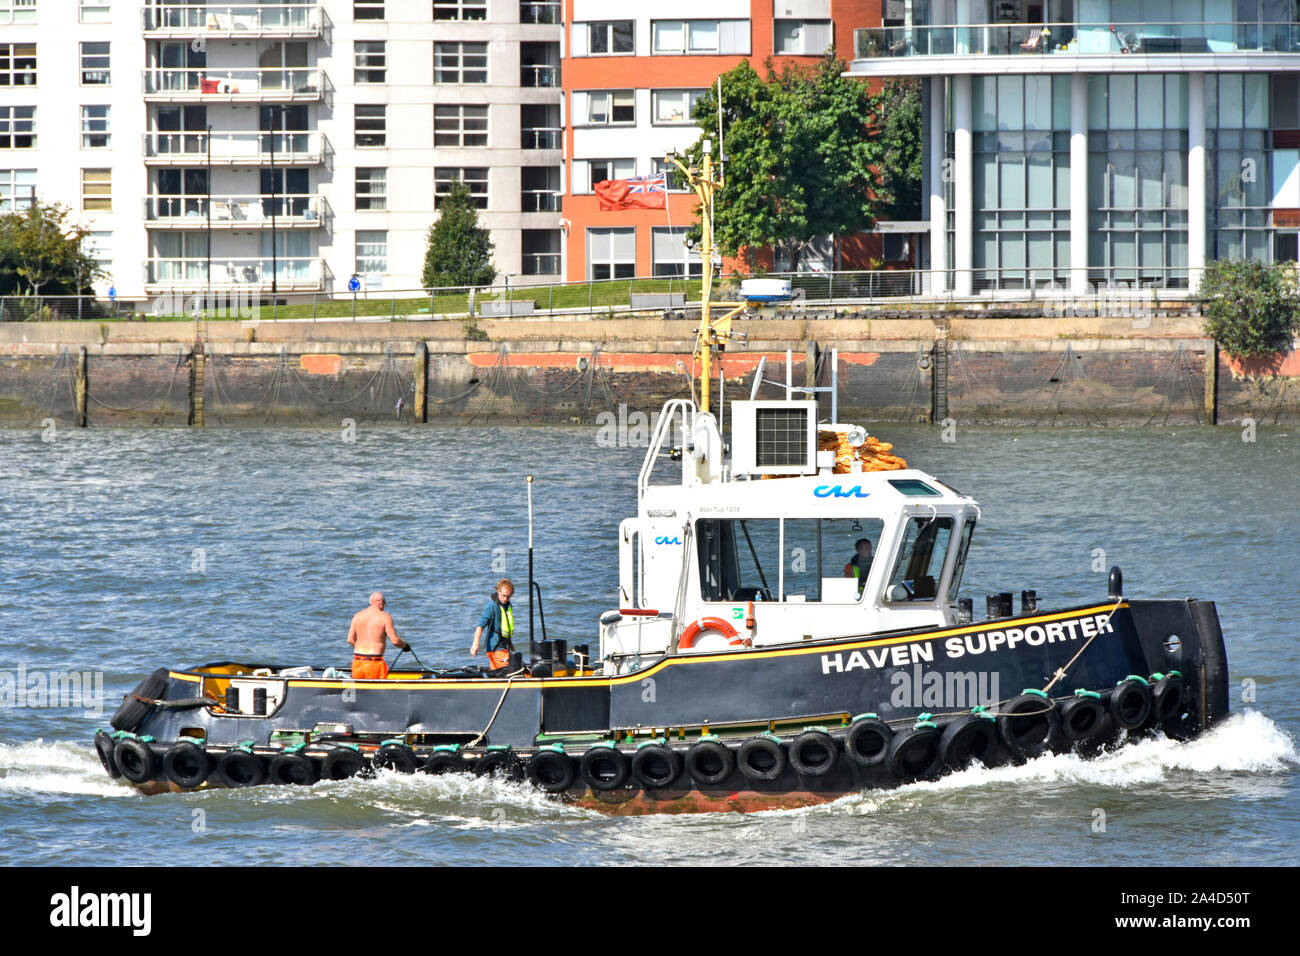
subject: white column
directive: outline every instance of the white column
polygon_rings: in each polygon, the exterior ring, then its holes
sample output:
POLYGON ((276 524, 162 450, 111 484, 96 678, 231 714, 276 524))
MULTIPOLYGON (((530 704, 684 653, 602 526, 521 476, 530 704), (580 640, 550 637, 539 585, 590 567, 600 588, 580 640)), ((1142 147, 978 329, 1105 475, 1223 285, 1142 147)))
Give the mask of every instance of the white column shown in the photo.
POLYGON ((972 134, 973 112, 972 80, 969 75, 953 76, 954 98, 954 160, 951 173, 954 187, 954 292, 959 295, 971 295, 973 291, 971 268, 973 249, 973 145, 972 134))
POLYGON ((1198 288, 1206 262, 1207 217, 1206 212, 1206 106, 1204 73, 1194 72, 1188 75, 1188 117, 1189 121, 1188 186, 1188 272, 1189 290, 1194 291, 1198 288))
POLYGON ((937 76, 930 79, 929 148, 928 164, 930 219, 930 288, 933 295, 948 291, 947 270, 945 165, 946 135, 945 77, 937 76))
POLYGON ((1070 288, 1073 295, 1085 295, 1088 289, 1089 221, 1088 183, 1088 135, 1087 76, 1077 72, 1071 78, 1070 196, 1070 256, 1071 273, 1070 288))

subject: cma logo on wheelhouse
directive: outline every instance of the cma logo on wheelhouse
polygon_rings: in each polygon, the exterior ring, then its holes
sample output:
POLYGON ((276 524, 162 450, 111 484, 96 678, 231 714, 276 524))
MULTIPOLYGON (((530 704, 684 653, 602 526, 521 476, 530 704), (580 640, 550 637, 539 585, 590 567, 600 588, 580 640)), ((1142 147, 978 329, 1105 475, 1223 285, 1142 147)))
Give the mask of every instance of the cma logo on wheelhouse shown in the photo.
POLYGON ((859 484, 847 488, 841 485, 823 485, 814 488, 813 492, 816 497, 823 498, 835 497, 840 498, 847 498, 851 497, 862 498, 869 498, 869 492, 865 492, 859 484))

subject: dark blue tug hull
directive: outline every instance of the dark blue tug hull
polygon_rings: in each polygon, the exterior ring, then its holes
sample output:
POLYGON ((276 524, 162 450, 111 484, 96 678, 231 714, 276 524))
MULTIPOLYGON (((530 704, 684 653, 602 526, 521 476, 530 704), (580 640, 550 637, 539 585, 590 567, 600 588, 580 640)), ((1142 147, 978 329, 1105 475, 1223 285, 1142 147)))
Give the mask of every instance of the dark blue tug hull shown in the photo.
POLYGON ((382 681, 249 675, 256 665, 217 665, 156 673, 155 686, 138 688, 114 717, 115 734, 96 737, 106 769, 147 792, 250 783, 218 768, 251 759, 280 782, 310 783, 322 774, 338 778, 337 765, 365 773, 372 764, 403 770, 493 772, 528 780, 559 798, 624 812, 663 812, 796 806, 938 774, 971 756, 961 749, 935 750, 965 723, 989 723, 974 729, 980 759, 990 764, 1073 747, 1092 753, 1128 734, 1158 730, 1178 739, 1194 736, 1227 715, 1227 660, 1214 604, 1197 600, 1112 602, 939 629, 904 631, 709 654, 677 654, 621 676, 441 678, 413 671, 382 681), (280 691, 278 704, 263 716, 225 711, 221 702, 233 668, 280 691), (1100 725, 1068 724, 1077 690, 1099 702, 1100 725), (1149 711, 1136 727, 1115 696, 1122 683, 1135 704, 1145 692, 1149 711), (999 702, 1020 710, 994 720, 971 710, 999 702), (877 754, 861 721, 887 726, 877 754), (361 758, 330 758, 342 747, 361 758))

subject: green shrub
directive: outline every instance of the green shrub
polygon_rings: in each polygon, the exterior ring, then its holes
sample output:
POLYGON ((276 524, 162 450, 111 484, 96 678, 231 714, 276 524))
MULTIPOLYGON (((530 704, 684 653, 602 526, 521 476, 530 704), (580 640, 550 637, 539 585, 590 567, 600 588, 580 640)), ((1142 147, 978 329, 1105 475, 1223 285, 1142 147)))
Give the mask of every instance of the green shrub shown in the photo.
POLYGON ((1297 289, 1296 267, 1294 263, 1279 263, 1272 265, 1246 260, 1217 260, 1207 266, 1200 287, 1206 335, 1216 340, 1222 349, 1235 358, 1249 358, 1290 350, 1294 337, 1300 329, 1300 293, 1297 289))

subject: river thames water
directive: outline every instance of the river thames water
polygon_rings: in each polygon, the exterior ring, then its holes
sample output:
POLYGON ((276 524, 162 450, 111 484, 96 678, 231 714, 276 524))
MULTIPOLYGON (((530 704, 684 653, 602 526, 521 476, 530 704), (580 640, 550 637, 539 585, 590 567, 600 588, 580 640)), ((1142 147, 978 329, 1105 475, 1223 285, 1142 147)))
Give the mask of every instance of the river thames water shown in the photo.
POLYGON ((1230 660, 1233 717, 1196 742, 1148 740, 1096 761, 1051 755, 1018 767, 968 771, 933 782, 850 796, 820 807, 746 815, 622 818, 565 807, 520 786, 468 778, 382 775, 375 780, 146 797, 104 775, 90 742, 123 694, 157 666, 258 658, 295 663, 345 663, 348 621, 374 588, 385 591, 399 631, 427 664, 465 662, 475 619, 504 561, 508 574, 526 577, 525 472, 536 474, 537 564, 551 635, 595 641, 596 616, 615 604, 617 524, 633 512, 641 449, 599 447, 594 428, 363 427, 347 442, 341 429, 140 429, 0 431, 0 673, 86 672, 89 701, 5 698, 0 724, 0 864, 620 863, 931 864, 1291 864, 1300 840, 1300 561, 1300 432, 1262 427, 1249 443, 1237 427, 1121 430, 959 428, 947 443, 938 429, 892 424, 873 429, 911 462, 979 499, 983 511, 963 589, 982 610, 984 593, 1034 587, 1047 607, 1102 599, 1109 564, 1121 564, 1130 596, 1217 600, 1230 660), (102 708, 93 699, 96 674, 102 675, 102 708))

